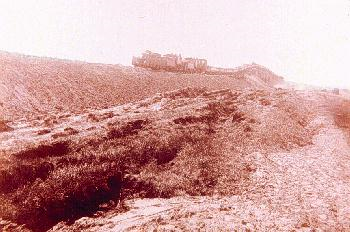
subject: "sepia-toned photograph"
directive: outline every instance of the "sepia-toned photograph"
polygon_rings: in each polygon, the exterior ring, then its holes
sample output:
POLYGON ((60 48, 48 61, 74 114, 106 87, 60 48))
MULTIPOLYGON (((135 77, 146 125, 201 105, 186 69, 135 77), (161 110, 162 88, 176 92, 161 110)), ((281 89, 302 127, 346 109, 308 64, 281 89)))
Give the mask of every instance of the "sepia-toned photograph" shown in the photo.
POLYGON ((350 0, 50 0, 0 0, 0 232, 287 232, 350 232, 350 0))

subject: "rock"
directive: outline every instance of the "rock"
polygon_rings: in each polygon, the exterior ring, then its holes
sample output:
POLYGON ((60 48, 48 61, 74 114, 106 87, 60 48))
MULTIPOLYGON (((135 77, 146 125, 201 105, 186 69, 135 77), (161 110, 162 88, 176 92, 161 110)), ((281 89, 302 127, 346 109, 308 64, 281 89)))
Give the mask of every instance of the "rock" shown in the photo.
POLYGON ((29 228, 28 230, 24 225, 19 225, 10 221, 6 220, 4 220, 0 218, 0 231, 5 232, 29 232, 29 228))

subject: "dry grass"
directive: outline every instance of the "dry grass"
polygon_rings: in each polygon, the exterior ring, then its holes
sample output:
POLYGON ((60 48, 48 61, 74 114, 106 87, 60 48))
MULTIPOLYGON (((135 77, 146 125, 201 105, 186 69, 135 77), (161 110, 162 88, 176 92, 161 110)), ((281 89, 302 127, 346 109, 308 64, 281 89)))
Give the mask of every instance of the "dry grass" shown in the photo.
POLYGON ((350 130, 350 101, 348 100, 344 100, 340 105, 334 104, 332 108, 333 116, 334 114, 334 119, 335 123, 338 127, 350 130))
MULTIPOLYGON (((106 126, 104 130, 90 136, 70 135, 64 136, 68 140, 44 142, 11 155, 8 167, 2 170, 3 177, 17 177, 1 179, 1 191, 7 195, 0 195, 0 217, 22 224, 33 230, 47 230, 59 221, 71 221, 77 218, 94 213, 103 204, 111 200, 115 202, 137 196, 142 197, 169 197, 187 194, 192 195, 210 195, 217 193, 223 195, 239 193, 243 187, 237 186, 249 178, 249 174, 255 170, 246 158, 250 153, 258 150, 263 152, 289 149, 309 143, 312 135, 305 127, 309 120, 307 111, 301 111, 304 102, 293 94, 276 92, 272 94, 262 91, 233 92, 228 90, 213 92, 196 89, 187 89, 161 95, 165 99, 164 110, 151 114, 140 111, 138 118, 132 119, 125 118, 117 123, 106 126)), ((144 103, 144 107, 148 108, 149 104, 144 103)))
POLYGON ((329 103, 329 110, 331 114, 333 117, 335 125, 342 129, 344 132, 345 137, 348 139, 348 143, 350 144, 350 101, 349 99, 345 99, 340 101, 336 102, 329 103))

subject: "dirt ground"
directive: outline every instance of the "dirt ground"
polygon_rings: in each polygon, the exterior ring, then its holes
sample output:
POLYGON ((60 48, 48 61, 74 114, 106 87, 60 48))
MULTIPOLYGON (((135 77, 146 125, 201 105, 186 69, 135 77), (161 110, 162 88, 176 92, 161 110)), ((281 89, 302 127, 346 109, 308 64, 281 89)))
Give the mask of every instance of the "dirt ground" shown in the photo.
POLYGON ((176 197, 168 199, 137 199, 126 202, 130 210, 121 214, 113 210, 93 218, 85 217, 78 220, 72 225, 59 224, 51 230, 70 231, 213 231, 350 231, 350 160, 349 137, 349 128, 340 128, 335 123, 334 113, 326 107, 341 100, 333 96, 328 96, 324 94, 312 95, 308 93, 305 98, 311 98, 311 108, 315 108, 316 116, 308 127, 319 129, 313 139, 313 144, 283 152, 266 154, 254 153, 250 156, 256 170, 251 176, 250 183, 244 192, 239 196, 186 197, 176 197))

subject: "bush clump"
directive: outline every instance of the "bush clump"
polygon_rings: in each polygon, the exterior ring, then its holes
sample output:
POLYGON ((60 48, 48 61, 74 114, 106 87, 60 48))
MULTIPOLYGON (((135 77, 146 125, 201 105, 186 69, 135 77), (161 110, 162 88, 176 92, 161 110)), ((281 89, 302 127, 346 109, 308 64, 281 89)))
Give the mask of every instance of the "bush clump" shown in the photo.
POLYGON ((0 132, 8 132, 13 130, 13 128, 7 125, 6 121, 0 119, 0 132))
POLYGON ((39 179, 31 185, 27 186, 16 192, 16 198, 14 202, 22 210, 16 214, 16 223, 25 224, 31 229, 37 231, 42 231, 47 230, 59 221, 66 220, 72 221, 81 216, 90 214, 94 212, 98 209, 99 204, 112 200, 119 200, 122 183, 122 173, 116 167, 106 164, 102 164, 98 166, 90 164, 80 165, 67 167, 56 170, 44 181, 39 179))
POLYGON ((117 128, 114 128, 110 130, 107 134, 107 136, 109 139, 126 137, 126 136, 133 135, 137 133, 149 122, 146 120, 133 120, 135 121, 131 121, 117 128))
POLYGON ((41 231, 47 230, 60 221, 73 221, 80 217, 89 215, 108 203, 115 203, 131 197, 170 197, 180 195, 227 195, 238 194, 245 189, 245 179, 250 179, 250 173, 256 170, 249 155, 257 151, 264 153, 280 150, 287 150, 293 147, 306 145, 311 137, 307 127, 309 120, 296 105, 297 101, 287 102, 284 95, 274 99, 274 105, 261 105, 258 100, 266 94, 262 92, 254 92, 248 95, 255 101, 247 101, 246 95, 225 91, 206 93, 202 90, 194 91, 189 90, 166 93, 163 98, 169 98, 171 108, 152 113, 152 123, 148 118, 149 111, 144 118, 106 125, 106 131, 97 131, 89 135, 81 134, 71 141, 51 142, 21 151, 10 156, 9 168, 1 171, 0 184, 5 195, 0 195, 0 216, 20 224, 24 224, 32 230, 41 231), (206 99, 197 106, 185 107, 190 98, 196 98, 194 102, 206 99), (173 102, 185 103, 181 107, 173 102), (34 164, 49 163, 38 166, 34 164), (178 108, 183 109, 179 113, 178 108))
POLYGON ((33 148, 25 149, 21 151, 14 154, 13 156, 14 156, 19 159, 32 159, 43 158, 51 156, 62 156, 70 152, 70 142, 68 141, 57 141, 50 144, 40 144, 40 145, 33 148))
POLYGON ((12 191, 20 187, 33 181, 38 178, 45 180, 49 176, 50 172, 54 170, 54 164, 47 162, 43 162, 36 165, 29 165, 23 164, 14 166, 7 170, 0 170, 0 193, 7 193, 12 191))

